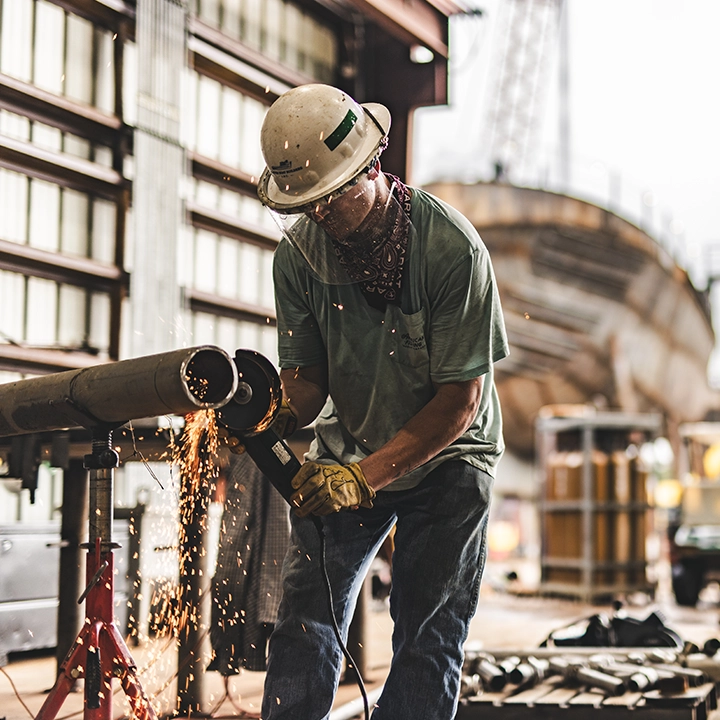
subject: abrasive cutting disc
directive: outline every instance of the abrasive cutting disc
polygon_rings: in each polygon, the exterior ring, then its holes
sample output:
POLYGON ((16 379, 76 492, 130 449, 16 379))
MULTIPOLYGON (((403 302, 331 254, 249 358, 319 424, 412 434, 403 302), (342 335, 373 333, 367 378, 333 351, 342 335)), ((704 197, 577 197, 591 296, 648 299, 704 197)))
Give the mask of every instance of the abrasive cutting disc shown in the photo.
POLYGON ((281 403, 282 393, 279 376, 271 362, 261 354, 251 350, 238 349, 234 358, 238 373, 238 389, 233 398, 217 412, 219 421, 225 425, 247 436, 255 435, 267 429, 276 415, 281 403))

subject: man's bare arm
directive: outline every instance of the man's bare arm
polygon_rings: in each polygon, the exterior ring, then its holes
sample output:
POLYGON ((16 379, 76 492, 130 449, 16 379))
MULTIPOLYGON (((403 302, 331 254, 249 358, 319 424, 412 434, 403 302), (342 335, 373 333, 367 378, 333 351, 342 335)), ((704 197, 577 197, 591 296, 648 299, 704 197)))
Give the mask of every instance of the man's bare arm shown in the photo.
POLYGON ((328 391, 327 369, 325 365, 319 365, 302 368, 280 370, 280 375, 283 391, 283 396, 288 402, 297 419, 297 428, 304 427, 313 422, 326 402, 328 391))
POLYGON ((475 418, 481 400, 483 379, 479 377, 468 381, 437 385, 435 397, 408 421, 394 437, 378 450, 359 463, 370 486, 376 491, 431 459, 465 432, 475 418))

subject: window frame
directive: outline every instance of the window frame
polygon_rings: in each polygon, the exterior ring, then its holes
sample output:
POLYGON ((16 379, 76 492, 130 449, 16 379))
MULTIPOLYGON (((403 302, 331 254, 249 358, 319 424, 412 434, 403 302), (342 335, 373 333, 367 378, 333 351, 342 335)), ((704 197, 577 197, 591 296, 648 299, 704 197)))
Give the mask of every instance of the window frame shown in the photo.
MULTIPOLYGON (((123 52, 125 41, 134 35, 135 10, 125 0, 50 0, 55 6, 90 21, 98 28, 118 34, 113 44, 114 76, 113 113, 108 113, 0 72, 0 108, 55 128, 109 149, 112 154, 112 168, 5 136, 0 137, 0 166, 9 170, 108 200, 115 206, 115 227, 111 265, 84 258, 69 256, 22 245, 0 238, 0 269, 81 287, 90 291, 98 290, 110 296, 108 355, 112 361, 120 358, 122 304, 129 290, 129 276, 124 267, 127 214, 130 203, 132 182, 123 177, 124 158, 132 153, 132 128, 123 122, 122 92, 124 75, 123 52)), ((91 353, 57 351, 34 347, 0 344, 0 365, 5 369, 24 372, 45 372, 97 364, 98 358, 91 353)))

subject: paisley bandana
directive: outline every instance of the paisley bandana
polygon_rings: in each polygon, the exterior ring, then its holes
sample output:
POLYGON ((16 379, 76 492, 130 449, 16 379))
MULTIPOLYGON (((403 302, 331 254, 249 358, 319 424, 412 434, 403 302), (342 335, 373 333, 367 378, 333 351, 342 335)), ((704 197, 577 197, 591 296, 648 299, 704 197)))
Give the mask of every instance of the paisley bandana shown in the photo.
POLYGON ((345 241, 334 240, 333 244, 340 262, 352 280, 359 283, 364 296, 372 306, 381 310, 387 302, 399 306, 401 299, 402 273, 406 256, 410 226, 411 196, 410 190, 395 176, 384 173, 392 182, 392 191, 398 203, 391 203, 389 210, 378 223, 377 218, 370 218, 368 224, 373 226, 359 228, 357 232, 362 233, 365 240, 370 238, 369 249, 367 241, 359 246, 349 238, 345 241))

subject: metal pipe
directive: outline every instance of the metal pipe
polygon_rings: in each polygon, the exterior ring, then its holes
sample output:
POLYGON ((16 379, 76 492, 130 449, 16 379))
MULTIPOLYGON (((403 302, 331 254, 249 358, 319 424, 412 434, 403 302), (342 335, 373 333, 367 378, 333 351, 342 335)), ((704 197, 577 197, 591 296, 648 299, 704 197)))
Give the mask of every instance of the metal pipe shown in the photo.
POLYGON ((496 665, 485 658, 480 658, 475 667, 475 672, 479 675, 486 690, 493 692, 499 692, 503 690, 506 684, 507 680, 506 676, 496 665))
POLYGON ((0 385, 0 437, 75 427, 90 427, 119 425, 133 419, 191 412, 200 409, 214 409, 222 406, 232 398, 237 388, 237 373, 233 361, 225 351, 216 346, 199 346, 33 378, 0 385))
MULTIPOLYGON (((678 654, 669 648, 631 647, 614 647, 602 648, 586 646, 550 646, 534 648, 530 650, 519 648, 489 648, 482 651, 482 656, 491 655, 499 661, 509 656, 544 658, 556 657, 563 653, 579 656, 587 657, 601 654, 605 656, 621 657, 626 659, 630 656, 638 657, 638 662, 661 662, 659 658, 655 660, 649 657, 651 651, 661 650, 668 655, 662 662, 670 663, 678 654)), ((468 656, 481 654, 476 651, 472 652, 468 651, 468 656)))
MULTIPOLYGON (((364 704, 362 696, 352 700, 347 703, 336 708, 330 713, 329 720, 351 720, 362 715, 364 710, 364 704)), ((380 697, 384 688, 384 684, 367 692, 368 704, 371 710, 380 697)))
POLYGON ((612 695, 622 695, 626 690, 626 686, 623 679, 589 668, 582 666, 578 666, 574 673, 573 677, 577 682, 586 684, 592 687, 598 687, 612 695))

